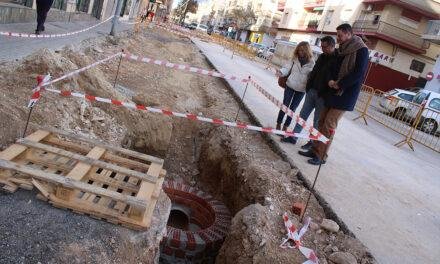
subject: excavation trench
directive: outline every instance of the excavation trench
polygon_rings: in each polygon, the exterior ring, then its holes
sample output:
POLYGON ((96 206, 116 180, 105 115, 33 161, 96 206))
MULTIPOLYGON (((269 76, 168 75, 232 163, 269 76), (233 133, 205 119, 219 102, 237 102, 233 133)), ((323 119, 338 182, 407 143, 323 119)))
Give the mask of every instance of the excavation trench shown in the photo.
MULTIPOLYGON (((54 126, 71 133, 84 134, 138 151, 163 158, 167 174, 156 217, 148 236, 152 240, 144 241, 145 232, 135 232, 71 213, 67 214, 36 202, 28 203, 29 196, 0 196, 0 219, 5 219, 0 226, 0 242, 0 251, 8 252, 6 262, 21 258, 22 248, 47 240, 46 250, 35 246, 28 250, 24 262, 60 263, 66 261, 78 263, 87 258, 92 263, 157 263, 160 257, 162 263, 301 263, 306 259, 299 251, 280 249, 279 244, 286 234, 281 215, 290 209, 293 201, 304 201, 308 193, 297 176, 297 170, 272 151, 265 140, 259 133, 123 108, 84 100, 75 100, 45 93, 31 118, 31 124, 54 126), (19 236, 2 235, 10 232, 23 234, 19 236), (53 222, 57 225, 41 226, 53 222), (28 236, 38 232, 39 236, 28 236), (61 218, 67 221, 55 221, 61 218)), ((128 52, 204 68, 210 68, 202 54, 188 39, 176 37, 162 30, 151 29, 139 35, 126 34, 120 39, 93 39, 74 47, 69 47, 57 52, 43 50, 11 66, 0 66, 1 118, 0 134, 4 135, 0 141, 2 148, 9 145, 21 134, 27 111, 26 106, 30 89, 35 83, 34 79, 22 77, 50 73, 56 77, 103 58, 102 50, 109 54, 118 52, 123 48, 128 52)), ((118 87, 113 87, 117 62, 99 66, 59 84, 56 88, 69 90, 166 109, 228 120, 234 120, 239 106, 224 83, 212 77, 190 74, 158 66, 123 60, 117 80, 118 87)), ((341 232, 329 233, 315 226, 327 215, 313 196, 308 213, 316 224, 303 238, 303 244, 314 249, 322 261, 335 251, 351 252, 363 264, 374 263, 366 248, 357 240, 341 232)), ((242 110, 238 117, 239 121, 249 123, 250 119, 242 110)), ((301 226, 296 217, 290 216, 295 225, 301 226)))

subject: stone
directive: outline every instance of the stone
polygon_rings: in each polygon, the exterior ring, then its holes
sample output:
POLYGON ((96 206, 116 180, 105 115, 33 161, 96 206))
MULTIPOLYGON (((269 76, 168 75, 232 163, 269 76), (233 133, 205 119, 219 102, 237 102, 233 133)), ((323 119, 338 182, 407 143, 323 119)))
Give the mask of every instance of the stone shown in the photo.
POLYGON ((316 231, 320 229, 320 226, 314 222, 312 221, 310 224, 310 229, 315 232, 316 231))
POLYGON ((320 226, 325 230, 329 231, 330 232, 334 232, 334 233, 338 232, 340 227, 339 226, 335 221, 328 219, 323 219, 323 220, 320 226))
POLYGON ((330 249, 334 252, 338 252, 339 250, 337 246, 334 246, 330 249))
POLYGON ((356 259, 351 253, 345 252, 335 252, 330 255, 328 259, 336 264, 357 264, 357 260, 356 259))

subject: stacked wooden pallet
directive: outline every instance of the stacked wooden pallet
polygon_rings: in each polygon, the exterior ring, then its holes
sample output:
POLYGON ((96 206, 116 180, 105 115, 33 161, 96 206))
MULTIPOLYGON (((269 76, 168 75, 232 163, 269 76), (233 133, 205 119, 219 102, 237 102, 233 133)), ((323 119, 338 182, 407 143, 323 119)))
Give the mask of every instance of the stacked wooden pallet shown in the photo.
POLYGON ((14 192, 19 188, 30 190, 35 187, 40 193, 38 197, 48 201, 56 207, 70 209, 77 213, 86 214, 96 218, 135 229, 144 229, 150 226, 153 212, 160 193, 166 172, 162 169, 163 160, 152 156, 113 146, 53 129, 45 129, 37 131, 0 152, 0 187, 6 192, 14 192))

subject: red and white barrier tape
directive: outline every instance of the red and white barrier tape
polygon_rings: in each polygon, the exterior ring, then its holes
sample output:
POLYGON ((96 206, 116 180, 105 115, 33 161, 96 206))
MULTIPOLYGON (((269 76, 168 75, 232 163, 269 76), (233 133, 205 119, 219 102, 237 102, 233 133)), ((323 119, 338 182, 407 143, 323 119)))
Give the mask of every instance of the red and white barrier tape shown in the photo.
POLYGON ((11 32, 6 32, 0 31, 0 35, 15 37, 34 38, 52 38, 69 36, 84 32, 99 26, 107 22, 113 18, 113 16, 112 16, 107 19, 99 23, 84 29, 72 32, 65 33, 59 34, 42 34, 36 35, 38 34, 21 33, 11 32))
POLYGON ((309 138, 313 140, 317 140, 317 137, 296 134, 291 132, 287 132, 269 127, 260 127, 247 124, 243 123, 239 123, 226 121, 220 119, 204 117, 193 114, 187 113, 182 113, 140 105, 135 104, 112 99, 98 97, 91 95, 68 91, 64 91, 41 87, 41 90, 50 91, 48 92, 56 93, 62 96, 71 97, 69 96, 85 99, 94 102, 94 101, 121 106, 131 109, 147 111, 161 114, 169 116, 173 116, 177 117, 220 125, 239 128, 249 130, 275 134, 286 136, 293 136, 298 137, 309 138))
POLYGON ((247 82, 250 80, 246 78, 241 78, 231 75, 227 75, 216 71, 203 69, 186 65, 179 64, 173 63, 167 61, 154 59, 146 57, 142 57, 137 55, 127 53, 123 53, 122 56, 125 58, 136 61, 164 66, 166 67, 184 71, 205 75, 222 78, 225 79, 234 80, 242 82, 247 82))
POLYGON ((50 74, 48 74, 44 76, 40 75, 37 76, 37 86, 34 90, 30 100, 28 104, 28 108, 31 108, 37 103, 41 96, 40 89, 41 91, 41 85, 44 83, 48 83, 51 78, 50 74))
POLYGON ((33 93, 34 92, 38 90, 42 87, 50 85, 60 81, 67 78, 71 77, 94 67, 98 66, 98 65, 120 56, 121 56, 122 52, 118 52, 110 56, 95 62, 91 64, 81 68, 68 73, 62 76, 57 78, 50 81, 41 83, 40 85, 33 89, 33 93))
POLYGON ((289 219, 287 213, 284 213, 283 216, 284 223, 287 230, 287 237, 280 246, 282 248, 296 248, 300 250, 300 251, 308 260, 302 264, 319 264, 319 260, 314 251, 308 248, 302 246, 301 241, 302 236, 306 233, 310 224, 311 220, 310 218, 306 218, 306 222, 302 228, 298 231, 291 221, 289 219), (293 245, 291 244, 293 241, 293 245))
POLYGON ((261 93, 268 99, 278 107, 285 113, 289 116, 293 118, 296 122, 298 124, 306 130, 312 135, 317 138, 321 141, 325 143, 329 142, 327 137, 326 137, 320 132, 311 125, 307 124, 305 120, 303 119, 297 114, 291 110, 285 105, 268 92, 266 90, 253 80, 251 79, 250 83, 261 93))

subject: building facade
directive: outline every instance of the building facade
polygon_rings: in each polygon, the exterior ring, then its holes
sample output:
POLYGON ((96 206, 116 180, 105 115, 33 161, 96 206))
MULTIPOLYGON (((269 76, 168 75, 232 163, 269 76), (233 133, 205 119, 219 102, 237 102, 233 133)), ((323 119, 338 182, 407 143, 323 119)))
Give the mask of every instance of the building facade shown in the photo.
POLYGON ((292 1, 288 0, 285 5, 278 32, 277 38, 294 42, 308 41, 313 45, 319 45, 319 38, 325 35, 335 35, 337 25, 344 23, 350 23, 353 27, 355 33, 365 39, 370 51, 370 64, 365 83, 377 89, 385 91, 395 88, 423 87, 427 80, 427 74, 433 70, 435 62, 440 53, 440 46, 423 38, 431 20, 440 18, 440 2, 432 0, 421 1, 413 0, 400 1, 396 0, 299 0, 292 1))

